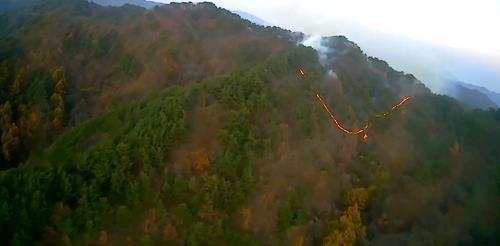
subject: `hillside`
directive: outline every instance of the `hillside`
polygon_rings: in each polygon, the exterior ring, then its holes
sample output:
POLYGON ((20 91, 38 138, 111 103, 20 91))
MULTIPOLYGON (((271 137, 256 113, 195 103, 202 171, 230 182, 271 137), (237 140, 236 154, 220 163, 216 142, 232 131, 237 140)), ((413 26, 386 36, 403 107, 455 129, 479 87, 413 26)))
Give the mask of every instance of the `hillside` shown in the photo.
POLYGON ((466 83, 462 83, 462 85, 470 89, 479 91, 485 95, 499 107, 498 105, 500 105, 500 93, 496 92, 480 86, 476 86, 471 84, 466 83))
POLYGON ((91 2, 97 3, 97 4, 105 6, 122 6, 126 4, 129 4, 139 6, 144 8, 151 9, 155 7, 156 6, 160 5, 160 3, 154 1, 140 0, 91 0, 91 2))
POLYGON ((0 238, 9 245, 107 244, 210 245, 454 245, 461 244, 494 245, 500 242, 500 164, 500 110, 466 110, 453 98, 433 94, 412 75, 393 70, 385 61, 365 55, 361 48, 343 36, 327 37, 324 43, 328 48, 322 65, 316 50, 294 43, 304 36, 281 29, 259 27, 211 4, 167 4, 150 11, 128 5, 121 7, 103 7, 80 0, 50 0, 35 8, 23 9, 0 16, 0 38, 3 166, 0 176, 0 238), (388 117, 374 120, 368 129, 369 141, 344 134, 335 127, 315 99, 315 93, 320 93, 345 125, 354 128, 373 115, 385 111, 405 96, 413 96, 411 101, 388 117), (306 74, 299 77, 299 68, 306 74))
POLYGON ((272 24, 258 17, 246 12, 242 11, 231 11, 234 13, 238 15, 242 18, 247 20, 255 24, 263 26, 273 26, 272 24))
POLYGON ((494 102, 493 102, 487 94, 494 95, 493 93, 488 91, 484 89, 479 91, 479 88, 475 87, 459 82, 450 82, 446 90, 448 94, 452 97, 456 99, 460 102, 466 107, 472 109, 476 108, 486 110, 490 108, 494 109, 500 107, 494 102))
MULTIPOLYGON (((25 114, 32 114, 38 129, 21 130, 21 135, 38 135, 32 132, 45 132, 44 136, 10 147, 10 160, 0 159, 1 168, 15 165, 27 157, 24 151, 45 146, 66 127, 71 127, 108 110, 145 97, 152 92, 173 85, 181 85, 198 81, 206 77, 219 75, 245 64, 258 61, 283 48, 293 46, 288 41, 286 31, 259 27, 209 3, 193 4, 171 4, 149 11, 141 7, 126 5, 118 8, 101 6, 81 0, 46 0, 41 4, 0 16, 0 55, 7 81, 20 77, 16 93, 7 93, 0 98, 3 104, 9 102, 14 117, 13 121, 23 118, 19 110, 15 110, 21 105, 29 106, 25 114), (60 93, 55 93, 55 84, 59 82, 51 73, 58 68, 64 77, 60 93), (56 98, 52 98, 53 94, 64 95, 56 98), (56 107, 58 119, 54 122, 56 107), (281 32, 281 38, 275 34, 281 32), (24 98, 22 102, 15 98, 24 98)), ((3 91, 10 91, 9 85, 3 82, 3 91)))
POLYGON ((0 14, 3 14, 4 12, 16 10, 21 8, 29 6, 37 2, 39 2, 39 0, 4 0, 0 2, 0 14))

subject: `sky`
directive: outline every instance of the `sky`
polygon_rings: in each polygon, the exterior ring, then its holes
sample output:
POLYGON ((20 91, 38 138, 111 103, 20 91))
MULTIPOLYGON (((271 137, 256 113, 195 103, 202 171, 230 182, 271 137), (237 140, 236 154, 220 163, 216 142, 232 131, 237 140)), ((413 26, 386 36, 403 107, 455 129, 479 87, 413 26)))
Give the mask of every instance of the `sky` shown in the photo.
POLYGON ((438 92, 444 81, 451 79, 465 80, 469 83, 484 86, 500 93, 500 0, 413 0, 409 1, 401 0, 348 0, 309 0, 305 1, 293 0, 256 0, 248 1, 212 0, 217 5, 227 9, 245 11, 261 18, 277 26, 294 31, 327 36, 336 35, 344 35, 358 44, 368 55, 375 56, 388 61, 391 66, 414 74, 434 91, 438 92))

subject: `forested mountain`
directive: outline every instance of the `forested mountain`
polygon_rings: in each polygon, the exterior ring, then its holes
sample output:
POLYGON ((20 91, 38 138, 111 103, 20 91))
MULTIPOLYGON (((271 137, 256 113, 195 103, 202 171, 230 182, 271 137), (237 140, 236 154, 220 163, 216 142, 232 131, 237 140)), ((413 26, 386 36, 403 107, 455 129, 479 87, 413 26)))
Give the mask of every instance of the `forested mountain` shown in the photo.
POLYGON ((17 10, 18 9, 29 6, 41 1, 42 0, 2 0, 0 3, 0 14, 1 14, 7 11, 17 10))
POLYGON ((263 26, 273 26, 272 24, 258 17, 246 12, 242 11, 231 11, 234 13, 238 15, 242 18, 247 20, 253 23, 263 26))
POLYGON ((473 109, 476 108, 486 110, 490 108, 495 109, 499 107, 489 98, 489 96, 476 88, 468 86, 460 82, 450 82, 446 91, 451 96, 461 102, 465 107, 473 109))
POLYGON ((460 82, 464 87, 466 87, 472 90, 476 90, 484 94, 485 95, 499 107, 500 107, 500 93, 493 91, 490 90, 484 87, 473 85, 468 83, 460 82))
POLYGON ((122 6, 126 4, 136 5, 137 6, 143 7, 149 9, 153 8, 156 6, 160 5, 160 3, 154 1, 140 0, 89 0, 92 2, 105 6, 122 6))
POLYGON ((126 5, 122 7, 104 7, 82 0, 48 0, 36 6, 9 12, 0 16, 0 62, 2 157, 0 176, 0 237, 4 243, 13 245, 48 244, 79 244, 284 245, 348 245, 363 244, 386 245, 450 245, 463 244, 494 245, 500 243, 500 152, 500 110, 467 110, 452 98, 433 94, 413 76, 393 70, 386 62, 365 55, 360 48, 343 36, 326 38, 326 64, 320 64, 316 50, 295 43, 302 35, 285 30, 260 27, 210 3, 183 3, 163 5, 152 10, 126 5), (367 142, 339 131, 314 98, 320 92, 345 125, 354 128, 375 114, 385 111, 405 96, 413 96, 412 100, 388 117, 372 121, 367 142), (304 77, 299 76, 299 68, 306 72, 304 77))

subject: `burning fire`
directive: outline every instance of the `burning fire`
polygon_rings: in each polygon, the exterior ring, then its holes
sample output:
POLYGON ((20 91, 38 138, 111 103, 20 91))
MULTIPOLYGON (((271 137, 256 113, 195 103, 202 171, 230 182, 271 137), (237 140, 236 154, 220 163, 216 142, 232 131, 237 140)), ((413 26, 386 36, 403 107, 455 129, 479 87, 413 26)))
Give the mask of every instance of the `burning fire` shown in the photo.
MULTIPOLYGON (((363 127, 356 130, 350 130, 343 126, 338 119, 337 119, 328 105, 318 92, 316 93, 316 97, 319 102, 328 114, 334 124, 338 129, 346 134, 351 135, 358 135, 363 134, 362 139, 363 141, 367 142, 369 138, 367 134, 367 130, 369 127, 369 122, 367 121, 363 127)), ((409 96, 405 96, 399 103, 395 105, 388 111, 382 114, 375 115, 376 118, 380 118, 388 116, 393 111, 404 105, 408 101, 414 97, 409 96)), ((302 68, 299 68, 299 72, 302 77, 306 76, 302 68)))
POLYGON ((357 135, 362 133, 365 132, 369 125, 367 121, 363 127, 363 128, 353 131, 354 130, 349 130, 342 125, 337 119, 334 115, 329 107, 319 93, 316 93, 316 97, 325 110, 329 115, 336 127, 345 133, 351 135, 357 135))
POLYGON ((305 73, 302 68, 299 68, 299 73, 301 77, 304 77, 305 75, 305 73))
POLYGON ((407 102, 408 101, 412 99, 414 97, 408 96, 404 97, 399 103, 393 106, 390 110, 390 111, 385 112, 382 114, 378 114, 374 116, 378 118, 379 118, 387 116, 393 111, 397 109, 407 102))

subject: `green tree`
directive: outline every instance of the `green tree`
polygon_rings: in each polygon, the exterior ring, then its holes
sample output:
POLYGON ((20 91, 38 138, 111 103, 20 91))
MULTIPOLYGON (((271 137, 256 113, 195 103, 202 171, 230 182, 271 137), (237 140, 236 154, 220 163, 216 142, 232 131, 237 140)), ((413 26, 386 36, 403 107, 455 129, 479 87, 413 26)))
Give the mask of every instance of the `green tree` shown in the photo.
POLYGON ((12 96, 16 96, 20 94, 27 80, 27 75, 28 77, 27 71, 25 68, 21 68, 17 73, 14 81, 11 86, 11 94, 12 96))

